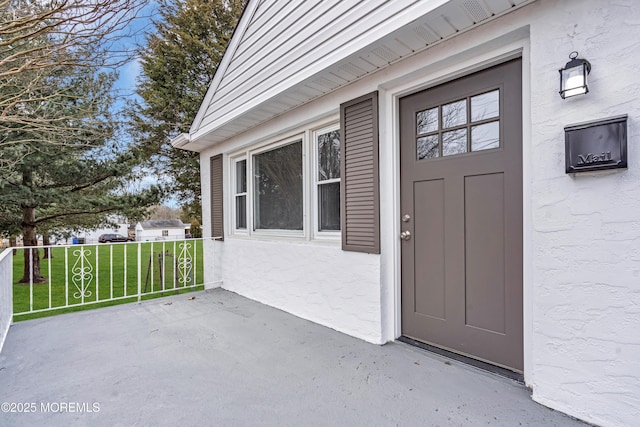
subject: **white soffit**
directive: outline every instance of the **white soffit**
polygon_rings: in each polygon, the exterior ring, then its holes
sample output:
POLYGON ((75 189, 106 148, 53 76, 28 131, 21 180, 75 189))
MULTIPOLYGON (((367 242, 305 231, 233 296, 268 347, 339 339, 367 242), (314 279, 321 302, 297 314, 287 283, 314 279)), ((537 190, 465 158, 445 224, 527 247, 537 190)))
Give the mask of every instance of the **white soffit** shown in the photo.
POLYGON ((180 148, 197 151, 227 139, 294 108, 326 94, 460 33, 535 0, 349 0, 340 1, 262 0, 250 1, 216 75, 191 128, 188 142, 181 140, 180 148))

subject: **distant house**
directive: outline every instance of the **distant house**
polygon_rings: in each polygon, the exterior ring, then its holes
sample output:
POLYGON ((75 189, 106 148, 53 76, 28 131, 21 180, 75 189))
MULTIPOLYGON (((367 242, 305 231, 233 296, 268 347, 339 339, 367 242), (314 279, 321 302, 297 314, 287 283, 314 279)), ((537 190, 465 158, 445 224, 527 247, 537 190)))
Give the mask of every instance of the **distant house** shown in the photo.
POLYGON ((373 343, 400 340, 422 344, 521 374, 536 401, 600 426, 638 425, 640 402, 640 125, 638 31, 640 12, 637 2, 592 0, 461 0, 277 1, 249 0, 190 131, 175 138, 172 146, 200 153, 203 235, 216 239, 204 247, 205 264, 216 266, 211 277, 224 288, 373 343))
POLYGON ((135 229, 136 231, 136 241, 170 240, 184 239, 186 234, 185 231, 185 225, 179 220, 150 220, 138 222, 135 229))

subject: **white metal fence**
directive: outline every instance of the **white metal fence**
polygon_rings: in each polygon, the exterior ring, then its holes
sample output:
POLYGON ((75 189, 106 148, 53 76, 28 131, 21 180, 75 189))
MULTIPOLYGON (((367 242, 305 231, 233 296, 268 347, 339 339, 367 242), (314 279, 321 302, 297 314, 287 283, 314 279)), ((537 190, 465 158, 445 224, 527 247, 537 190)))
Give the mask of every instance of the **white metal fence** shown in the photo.
POLYGON ((12 249, 6 249, 0 253, 0 351, 2 350, 7 334, 13 318, 12 285, 12 277, 13 273, 12 264, 12 249))
POLYGON ((138 301, 156 296, 169 295, 180 292, 203 289, 205 282, 203 258, 204 247, 214 248, 209 239, 188 239, 172 241, 48 246, 7 249, 0 258, 0 285, 2 289, 2 300, 0 311, 1 327, 5 325, 4 310, 8 309, 8 326, 12 314, 18 319, 23 315, 61 310, 72 310, 82 306, 100 304, 111 305, 119 302, 138 301))

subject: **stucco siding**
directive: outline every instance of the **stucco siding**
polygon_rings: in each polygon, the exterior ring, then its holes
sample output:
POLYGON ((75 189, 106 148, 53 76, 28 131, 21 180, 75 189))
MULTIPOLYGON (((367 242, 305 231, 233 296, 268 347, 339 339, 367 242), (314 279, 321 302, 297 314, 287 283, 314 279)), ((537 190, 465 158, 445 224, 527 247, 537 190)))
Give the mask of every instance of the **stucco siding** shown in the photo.
POLYGON ((558 2, 546 1, 532 5, 531 50, 532 75, 541 76, 531 81, 532 168, 532 201, 534 237, 534 399, 583 419, 604 425, 616 426, 637 424, 640 413, 640 235, 640 157, 637 148, 640 137, 640 84, 636 52, 640 47, 640 15, 635 1, 558 2), (564 125, 614 116, 628 113, 628 170, 570 175, 564 174, 564 125), (574 49, 592 63, 589 94, 565 100, 556 95, 558 88, 557 71, 574 49))

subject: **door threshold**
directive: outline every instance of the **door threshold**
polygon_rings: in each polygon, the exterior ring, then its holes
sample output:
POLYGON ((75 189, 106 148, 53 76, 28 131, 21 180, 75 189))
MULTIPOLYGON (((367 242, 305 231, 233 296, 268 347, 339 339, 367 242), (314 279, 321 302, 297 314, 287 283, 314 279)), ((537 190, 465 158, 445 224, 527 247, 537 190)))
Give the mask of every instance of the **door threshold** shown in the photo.
POLYGON ((473 366, 480 369, 518 382, 524 385, 524 375, 521 373, 512 371, 508 369, 466 356, 450 351, 428 344, 416 340, 405 336, 401 336, 396 340, 448 358, 473 366))

